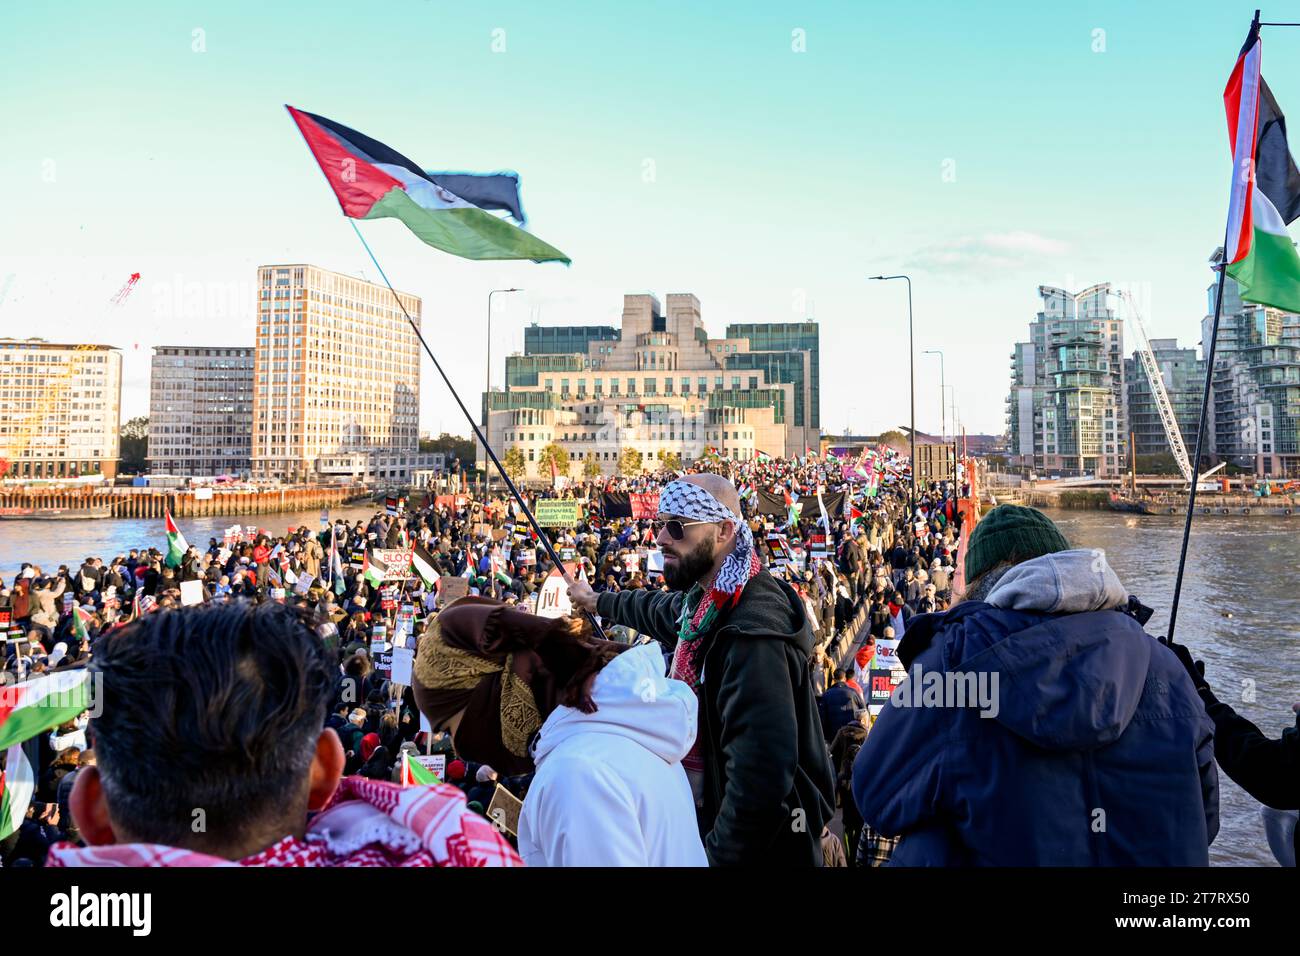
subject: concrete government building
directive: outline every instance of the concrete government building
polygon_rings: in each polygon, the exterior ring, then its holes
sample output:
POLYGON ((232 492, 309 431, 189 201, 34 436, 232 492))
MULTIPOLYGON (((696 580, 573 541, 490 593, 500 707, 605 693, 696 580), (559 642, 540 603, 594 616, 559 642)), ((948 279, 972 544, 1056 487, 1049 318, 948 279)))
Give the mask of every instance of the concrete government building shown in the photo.
POLYGON ((119 456, 119 426, 121 402, 122 354, 115 348, 103 345, 54 344, 39 338, 17 339, 0 337, 0 457, 8 462, 7 478, 62 478, 101 474, 107 478, 115 477, 119 456))
MULTIPOLYGON (((262 266, 258 270, 258 304, 252 413, 251 471, 254 478, 303 482, 329 480, 406 481, 420 464, 418 454, 418 403, 420 364, 417 338, 386 286, 304 264, 262 266)), ((421 299, 398 292, 404 307, 418 326, 421 316, 421 299)))
MULTIPOLYGON (((700 302, 692 293, 668 294, 665 308, 650 294, 625 295, 620 328, 600 326, 527 327, 524 353, 507 356, 505 388, 484 395, 488 439, 499 456, 516 447, 524 456, 527 478, 550 478, 549 468, 539 468, 541 450, 554 441, 569 454, 571 476, 580 479, 585 461, 592 457, 606 476, 618 473, 621 452, 630 448, 641 452, 644 470, 655 471, 666 454, 677 453, 686 465, 712 447, 725 457, 748 459, 760 453, 790 457, 820 447, 819 330, 815 322, 729 324, 724 338, 710 338, 702 322, 700 302)), ((478 449, 479 466, 486 464, 484 450, 478 449)))

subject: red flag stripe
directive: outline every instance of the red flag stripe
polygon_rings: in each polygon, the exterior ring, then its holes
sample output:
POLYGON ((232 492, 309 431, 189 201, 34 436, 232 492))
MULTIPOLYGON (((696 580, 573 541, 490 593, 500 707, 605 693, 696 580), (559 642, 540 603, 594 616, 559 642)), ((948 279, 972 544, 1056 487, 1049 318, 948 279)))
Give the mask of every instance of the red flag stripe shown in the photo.
POLYGON ((1261 43, 1257 39, 1253 46, 1238 59, 1224 92, 1224 98, 1233 161, 1227 234, 1229 246, 1225 250, 1226 261, 1230 264, 1241 260, 1250 254, 1253 236, 1253 216, 1254 162, 1256 145, 1261 54, 1261 43))
POLYGON ((334 192, 346 216, 363 219, 378 201, 393 188, 402 188, 401 182, 344 147, 334 135, 294 108, 286 105, 313 155, 334 192))

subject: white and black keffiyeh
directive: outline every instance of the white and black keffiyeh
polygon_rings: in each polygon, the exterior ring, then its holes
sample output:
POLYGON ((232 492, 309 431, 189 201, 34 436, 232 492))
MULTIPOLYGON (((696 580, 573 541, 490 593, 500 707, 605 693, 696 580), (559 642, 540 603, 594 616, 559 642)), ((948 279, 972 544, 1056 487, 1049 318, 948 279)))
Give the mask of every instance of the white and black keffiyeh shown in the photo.
POLYGON ((713 584, 713 590, 735 595, 747 584, 752 574, 751 566, 754 556, 754 544, 752 534, 746 522, 698 484, 676 479, 667 485, 660 495, 658 512, 687 519, 713 522, 731 519, 736 533, 735 547, 725 560, 713 584))

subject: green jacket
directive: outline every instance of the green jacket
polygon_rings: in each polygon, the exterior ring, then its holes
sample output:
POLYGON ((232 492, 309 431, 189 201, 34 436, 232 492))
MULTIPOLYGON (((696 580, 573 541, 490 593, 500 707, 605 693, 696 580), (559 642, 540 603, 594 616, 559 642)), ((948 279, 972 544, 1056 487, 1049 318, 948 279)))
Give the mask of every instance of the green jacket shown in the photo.
MULTIPOLYGON (((809 659, 815 642, 801 602, 789 585, 763 570, 747 584, 737 605, 723 612, 712 632, 700 639, 695 668, 700 675, 698 740, 706 768, 701 824, 706 849, 711 865, 821 865, 821 831, 834 812, 834 781, 811 683, 809 659)), ((597 609, 602 618, 652 636, 671 652, 675 648, 684 599, 682 592, 633 590, 598 594, 597 609)))

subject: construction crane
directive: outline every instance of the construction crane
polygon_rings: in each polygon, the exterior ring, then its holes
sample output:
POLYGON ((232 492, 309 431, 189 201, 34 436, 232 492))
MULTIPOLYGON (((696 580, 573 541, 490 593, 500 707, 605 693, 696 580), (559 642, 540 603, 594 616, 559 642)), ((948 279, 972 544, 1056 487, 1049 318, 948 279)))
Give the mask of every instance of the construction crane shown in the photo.
POLYGON ((1194 479, 1194 474, 1174 411, 1171 404, 1140 313, 1133 295, 1126 289, 1116 293, 1127 305, 1134 321, 1133 326, 1136 332, 1138 353, 1151 389, 1170 449, 1185 480, 1190 484, 1194 479))

